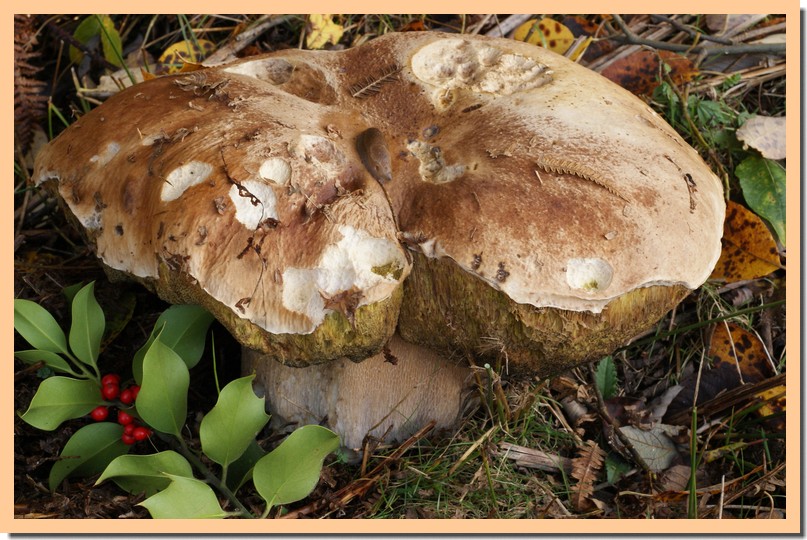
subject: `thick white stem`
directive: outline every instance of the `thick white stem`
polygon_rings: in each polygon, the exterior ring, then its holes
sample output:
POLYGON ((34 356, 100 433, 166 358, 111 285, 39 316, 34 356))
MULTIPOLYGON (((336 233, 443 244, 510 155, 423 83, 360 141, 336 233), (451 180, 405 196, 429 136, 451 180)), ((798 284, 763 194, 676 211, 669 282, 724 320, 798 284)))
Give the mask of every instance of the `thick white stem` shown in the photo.
POLYGON ((303 368, 284 366, 250 350, 244 350, 242 366, 245 373, 256 372, 258 381, 266 388, 267 405, 275 423, 292 422, 300 425, 322 423, 339 434, 344 447, 359 449, 366 434, 381 438, 385 433, 384 442, 400 442, 433 420, 438 430, 455 428, 461 416, 464 401, 472 385, 471 371, 464 359, 451 361, 427 349, 408 343, 395 334, 387 346, 388 354, 381 353, 358 363, 343 359, 303 368))

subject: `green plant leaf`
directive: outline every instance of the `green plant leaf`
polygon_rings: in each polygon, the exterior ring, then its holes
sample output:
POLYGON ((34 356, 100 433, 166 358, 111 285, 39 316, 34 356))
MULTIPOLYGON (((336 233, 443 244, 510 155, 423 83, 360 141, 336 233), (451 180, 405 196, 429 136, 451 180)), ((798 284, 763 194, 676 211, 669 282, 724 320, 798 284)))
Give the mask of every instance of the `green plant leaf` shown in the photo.
POLYGON ((72 303, 72 319, 69 337, 70 348, 78 359, 84 363, 96 369, 100 346, 105 327, 105 319, 104 314, 94 295, 94 282, 90 282, 76 293, 72 303))
POLYGON ((69 419, 82 417, 92 411, 95 407, 104 403, 99 390, 97 383, 93 380, 54 376, 43 381, 40 385, 30 404, 28 410, 20 417, 26 422, 39 429, 49 431, 56 429, 61 423, 69 419))
POLYGON ((127 453, 131 447, 120 440, 123 433, 123 426, 109 422, 88 424, 75 432, 65 445, 60 455, 61 459, 53 464, 49 477, 49 488, 54 491, 66 477, 84 477, 93 475, 101 472, 116 458, 127 453))
POLYGON ((51 314, 45 309, 34 302, 23 299, 14 299, 14 327, 17 332, 36 349, 69 355, 65 334, 51 314))
POLYGON ((141 418, 154 429, 180 437, 180 432, 185 422, 187 411, 187 393, 189 385, 189 375, 188 368, 179 356, 158 338, 151 345, 145 355, 143 363, 143 380, 136 402, 136 409, 141 418))
POLYGON ((621 479, 623 475, 631 470, 631 467, 616 455, 610 454, 606 457, 605 463, 606 477, 608 484, 613 485, 621 479))
MULTIPOLYGON (((122 65, 122 47, 120 35, 115 28, 114 23, 108 15, 88 15, 77 27, 73 36, 79 43, 84 44, 97 37, 101 39, 102 50, 106 60, 115 65, 121 67, 122 65)), ((76 63, 80 62, 83 57, 84 53, 72 45, 69 50, 70 60, 76 63)))
POLYGON ((73 300, 78 292, 80 290, 86 285, 82 282, 81 282, 65 287, 62 291, 64 295, 68 302, 72 304, 73 300))
POLYGON ((31 350, 15 351, 13 355, 23 362, 30 365, 42 361, 50 368, 55 371, 66 373, 76 376, 79 375, 74 372, 66 360, 57 354, 49 351, 45 351, 37 349, 31 350))
POLYGON ((325 457, 339 447, 339 437, 326 428, 315 425, 308 425, 297 429, 274 450, 259 460, 253 469, 253 482, 259 494, 266 500, 269 507, 291 503, 302 499, 312 492, 319 478, 321 469, 325 457))
POLYGON ((177 353, 190 369, 198 363, 204 350, 206 333, 214 317, 201 307, 194 305, 173 305, 163 312, 155 323, 154 328, 148 341, 135 355, 132 366, 135 379, 139 384, 142 380, 142 363, 146 352, 155 338, 159 334, 162 342, 177 353))
POLYGON ((156 454, 142 455, 123 455, 116 458, 107 466, 96 483, 96 486, 106 480, 111 479, 121 488, 131 494, 145 493, 146 496, 151 496, 167 487, 171 481, 166 474, 193 478, 192 467, 184 457, 173 451, 168 450, 156 454))
POLYGON ((611 356, 607 356, 599 362, 595 374, 595 380, 597 387, 602 395, 603 399, 608 399, 617 395, 617 378, 615 365, 611 356))
POLYGON ((786 171, 778 162, 758 157, 748 157, 736 167, 735 173, 739 181, 746 201, 750 208, 762 218, 768 221, 774 230, 780 242, 785 246, 786 218, 786 171))
POLYGON ((248 481, 252 478, 252 474, 254 466, 266 453, 261 447, 256 440, 253 439, 243 454, 229 466, 226 481, 227 486, 235 493, 248 481))
POLYGON ((265 411, 265 399, 257 397, 252 387, 253 374, 232 381, 223 388, 214 407, 203 418, 200 425, 200 438, 203 452, 212 460, 225 467, 239 458, 255 438, 258 432, 265 426, 269 419, 265 411))
POLYGON ((215 493, 210 486, 199 480, 178 475, 166 474, 165 476, 171 481, 168 487, 138 504, 146 508, 154 519, 187 519, 220 518, 226 517, 228 514, 221 509, 215 493))

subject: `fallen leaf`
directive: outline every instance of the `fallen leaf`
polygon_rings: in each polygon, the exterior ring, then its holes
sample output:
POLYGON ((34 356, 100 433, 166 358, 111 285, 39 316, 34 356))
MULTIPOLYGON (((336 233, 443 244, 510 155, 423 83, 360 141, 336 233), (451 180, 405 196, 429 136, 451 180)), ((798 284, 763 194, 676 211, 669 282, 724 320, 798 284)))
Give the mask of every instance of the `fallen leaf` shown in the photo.
POLYGON ((777 161, 756 157, 747 157, 735 169, 735 174, 739 180, 745 200, 750 208, 769 223, 774 230, 780 242, 785 246, 786 216, 786 171, 777 161))
POLYGON ((588 440, 585 445, 578 450, 578 456, 572 459, 572 467, 571 476, 579 481, 572 489, 572 502, 575 508, 579 511, 586 511, 592 507, 592 503, 590 499, 594 492, 594 484, 604 463, 605 454, 595 441, 588 440))
POLYGON ((769 229, 758 216, 743 206, 732 201, 728 201, 722 241, 722 253, 711 275, 711 279, 720 279, 730 282, 749 280, 769 275, 781 267, 778 250, 774 239, 769 229))
POLYGON ((677 429, 672 426, 666 426, 662 424, 656 424, 649 431, 630 426, 623 426, 618 429, 631 445, 636 454, 651 471, 658 472, 665 470, 680 458, 675 445, 668 435, 668 429, 677 429))
POLYGON ((715 14, 706 16, 706 26, 712 31, 721 36, 730 35, 734 35, 746 29, 760 21, 765 16, 756 14, 715 14))
POLYGON ((690 81, 697 75, 697 70, 691 60, 683 56, 667 51, 655 51, 641 50, 615 61, 602 70, 601 74, 626 89, 637 95, 650 95, 659 84, 662 73, 661 62, 669 66, 669 76, 676 85, 680 85, 690 81))
POLYGON ((759 151, 763 157, 774 160, 786 159, 786 117, 772 117, 757 115, 747 120, 736 132, 737 138, 749 146, 759 151))
POLYGON ((166 48, 158 60, 158 65, 156 71, 157 74, 170 74, 182 71, 189 71, 184 69, 185 63, 196 64, 200 64, 203 59, 215 50, 215 44, 208 40, 202 39, 184 40, 173 44, 166 48))
POLYGON ((308 19, 306 37, 306 47, 309 49, 321 49, 327 44, 335 45, 342 37, 344 30, 342 26, 333 22, 333 16, 329 14, 311 14, 308 19))
POLYGON ((513 39, 544 47, 559 54, 564 54, 574 41, 574 37, 571 31, 561 23, 550 18, 544 18, 539 21, 536 19, 532 19, 524 23, 515 30, 513 35, 513 39))
POLYGON ((774 375, 768 361, 764 346, 759 338, 753 333, 734 323, 717 324, 711 340, 709 354, 713 359, 713 368, 719 367, 719 364, 723 363, 735 368, 740 374, 742 384, 759 382, 774 375))
POLYGON ((588 44, 582 56, 582 60, 586 62, 590 62, 614 50, 618 44, 614 41, 609 39, 602 39, 602 34, 601 25, 583 17, 579 16, 569 16, 563 19, 563 23, 571 32, 574 37, 587 36, 595 38, 592 42, 588 44))
POLYGON ((761 417, 765 418, 768 425, 773 432, 784 432, 786 425, 784 414, 786 410, 786 385, 780 385, 775 387, 761 392, 756 395, 763 403, 757 412, 761 417))

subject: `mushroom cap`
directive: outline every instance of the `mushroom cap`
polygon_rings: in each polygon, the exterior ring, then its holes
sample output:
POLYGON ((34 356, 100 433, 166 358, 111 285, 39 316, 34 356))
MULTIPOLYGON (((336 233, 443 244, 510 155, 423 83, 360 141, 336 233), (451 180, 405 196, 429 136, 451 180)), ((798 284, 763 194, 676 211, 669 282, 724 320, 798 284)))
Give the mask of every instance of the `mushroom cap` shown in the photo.
POLYGON ((403 338, 428 346, 494 352, 530 372, 543 372, 604 353, 650 325, 708 277, 720 254, 725 207, 721 183, 699 156, 647 104, 597 74, 540 47, 510 40, 426 32, 386 35, 341 52, 281 51, 181 76, 146 82, 116 96, 69 128, 37 159, 35 182, 59 178, 59 192, 80 222, 90 229, 104 264, 151 282, 162 295, 173 298, 174 290, 194 289, 175 298, 197 302, 202 290, 223 306, 217 314, 247 346, 260 349, 285 362, 304 364, 332 358, 343 348, 353 358, 388 339, 397 320, 403 338), (333 346, 341 331, 351 331, 360 347, 333 346), (316 345, 286 346, 301 336, 315 336, 316 345), (414 265, 396 241, 400 240, 413 254, 414 265), (241 331, 242 319, 261 333, 241 331), (348 280, 334 268, 352 270, 348 280))

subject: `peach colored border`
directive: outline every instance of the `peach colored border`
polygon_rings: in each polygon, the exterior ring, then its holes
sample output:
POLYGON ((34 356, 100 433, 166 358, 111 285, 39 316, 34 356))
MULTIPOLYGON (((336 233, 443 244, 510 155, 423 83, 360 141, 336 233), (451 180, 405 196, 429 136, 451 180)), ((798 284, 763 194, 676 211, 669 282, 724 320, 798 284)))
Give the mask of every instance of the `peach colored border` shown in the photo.
MULTIPOLYGON (((801 524, 801 485, 800 352, 800 230, 800 125, 799 78, 801 62, 799 48, 800 22, 799 5, 794 1, 772 0, 761 6, 757 0, 697 2, 690 0, 652 2, 655 12, 673 13, 757 13, 762 8, 772 12, 787 14, 789 23, 787 64, 790 75, 787 82, 788 106, 788 148, 789 162, 787 215, 790 228, 788 232, 790 277, 787 294, 790 307, 787 323, 788 348, 793 359, 788 367, 789 395, 787 413, 789 467, 787 471, 787 517, 783 520, 693 520, 677 520, 673 523, 657 520, 571 520, 565 521, 505 520, 400 520, 393 529, 379 520, 313 520, 264 522, 243 520, 211 521, 161 521, 129 520, 125 533, 377 533, 444 533, 485 534, 524 533, 542 534, 573 533, 710 533, 755 534, 799 533, 801 524)), ((9 77, 12 72, 12 14, 24 10, 40 13, 103 13, 113 6, 119 12, 154 13, 166 11, 167 3, 148 0, 112 4, 107 0, 66 4, 62 1, 31 0, 14 6, 4 1, 5 22, 0 28, 6 52, 0 60, 0 72, 6 76, 3 92, 4 147, 9 174, 13 162, 12 107, 12 84, 9 77)), ((0 438, 0 483, 0 530, 15 533, 120 533, 120 525, 104 520, 22 520, 13 518, 13 447, 10 435, 0 438)), ((389 11, 486 13, 493 7, 502 12, 527 12, 544 7, 558 9, 559 5, 509 1, 504 4, 474 1, 453 4, 414 0, 394 11, 378 2, 358 1, 331 3, 306 0, 282 5, 300 12, 377 12, 381 6, 389 11)), ((7 266, 3 265, 3 310, 0 319, 7 339, 2 340, 5 362, 10 362, 13 339, 13 318, 10 300, 13 296, 11 254, 7 266)), ((650 5, 642 2, 584 0, 575 2, 572 11, 579 13, 644 13, 650 5)), ((7 367, 6 375, 0 379, 3 412, 0 416, 0 433, 12 434, 13 379, 7 367)), ((221 4, 205 0, 170 2, 170 11, 174 13, 222 12, 221 4)), ((7 218, 0 222, 2 252, 13 253, 12 198, 4 195, 2 202, 7 218)), ((273 4, 251 0, 231 2, 224 11, 258 13, 264 11, 273 4)))

